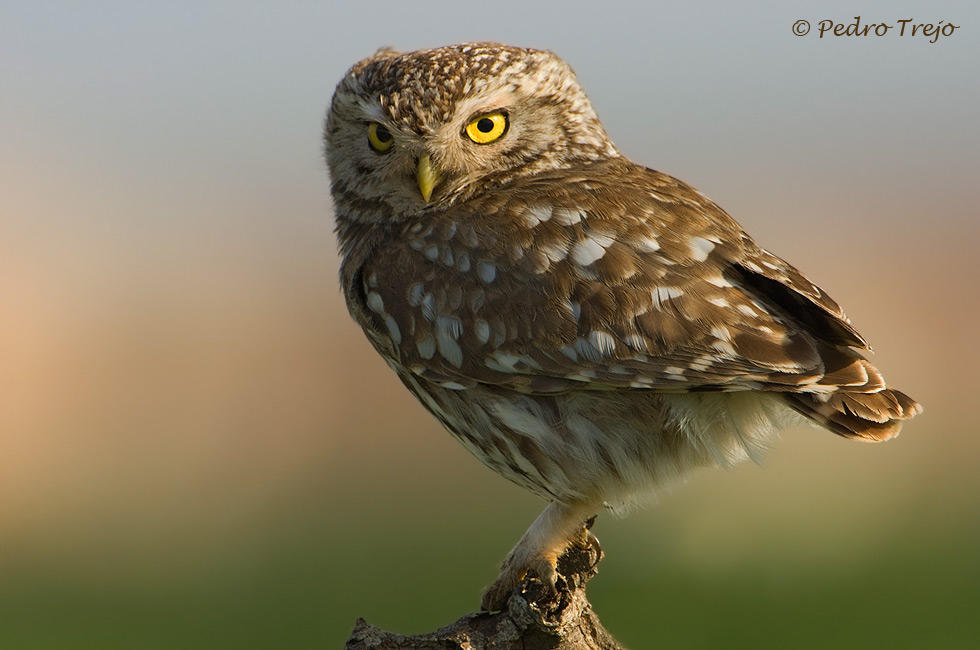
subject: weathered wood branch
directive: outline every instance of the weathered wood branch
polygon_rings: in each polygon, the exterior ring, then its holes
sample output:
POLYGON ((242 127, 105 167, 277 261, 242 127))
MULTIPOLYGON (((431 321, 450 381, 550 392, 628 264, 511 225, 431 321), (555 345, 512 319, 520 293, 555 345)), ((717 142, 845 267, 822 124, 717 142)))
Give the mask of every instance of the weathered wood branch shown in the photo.
POLYGON ((596 566, 602 553, 596 546, 587 549, 571 548, 558 561, 557 593, 551 590, 535 577, 528 577, 509 599, 506 610, 494 613, 484 612, 469 614, 455 622, 432 633, 409 636, 402 636, 373 627, 362 619, 358 620, 344 650, 626 650, 602 626, 585 595, 585 584, 597 573, 596 566))

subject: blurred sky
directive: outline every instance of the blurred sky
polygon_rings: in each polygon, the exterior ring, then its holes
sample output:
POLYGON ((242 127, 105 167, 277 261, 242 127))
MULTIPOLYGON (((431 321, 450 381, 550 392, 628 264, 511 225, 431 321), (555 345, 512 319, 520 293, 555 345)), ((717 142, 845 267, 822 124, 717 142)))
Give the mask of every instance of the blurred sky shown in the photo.
MULTIPOLYGON (((473 603, 433 614, 435 623, 474 605, 480 583, 541 507, 534 499, 478 467, 405 392, 350 322, 337 286, 329 188, 319 140, 325 107, 346 68, 386 44, 403 50, 480 39, 550 49, 570 61, 617 146, 633 159, 685 179, 723 205, 761 243, 805 271, 843 306, 876 348, 875 362, 892 383, 925 403, 925 413, 897 441, 878 447, 845 444, 818 431, 791 432, 763 470, 743 469, 701 477, 661 504, 630 517, 640 523, 605 522, 608 530, 630 530, 638 544, 623 560, 643 564, 644 522, 656 522, 672 554, 696 557, 696 564, 739 563, 740 549, 764 545, 765 531, 796 525, 813 549, 809 559, 825 553, 819 539, 848 535, 856 547, 874 548, 886 530, 976 526, 980 483, 974 463, 980 448, 974 416, 980 348, 973 340, 980 316, 980 10, 976 2, 62 2, 0 3, 0 568, 28 584, 44 575, 112 575, 125 587, 278 554, 271 531, 304 531, 310 520, 345 530, 344 549, 384 538, 383 519, 393 516, 409 538, 420 528, 480 532, 481 518, 471 508, 497 512, 493 545, 465 593, 473 603), (955 22, 955 34, 930 44, 925 37, 817 38, 817 22, 955 22), (761 510, 732 511, 721 550, 703 528, 732 509, 719 503, 723 495, 760 504, 761 510), (813 31, 803 38, 792 33, 795 20, 812 22, 813 31), (827 521, 815 542, 812 520, 827 521)), ((364 612, 377 598, 349 599, 337 615, 344 622, 364 612)))

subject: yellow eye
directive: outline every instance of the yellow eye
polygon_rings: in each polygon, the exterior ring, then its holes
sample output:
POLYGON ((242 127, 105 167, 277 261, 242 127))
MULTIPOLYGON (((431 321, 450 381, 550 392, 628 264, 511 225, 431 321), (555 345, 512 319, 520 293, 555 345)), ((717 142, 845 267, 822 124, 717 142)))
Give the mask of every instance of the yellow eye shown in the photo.
POLYGON ((499 111, 495 111, 475 118, 465 128, 465 133, 472 141, 478 144, 487 144, 495 141, 502 137, 507 130, 508 126, 508 120, 507 115, 499 111))
POLYGON ((393 138, 390 132, 383 126, 376 122, 371 122, 368 127, 368 137, 371 147, 377 152, 381 153, 386 151, 393 145, 393 138))

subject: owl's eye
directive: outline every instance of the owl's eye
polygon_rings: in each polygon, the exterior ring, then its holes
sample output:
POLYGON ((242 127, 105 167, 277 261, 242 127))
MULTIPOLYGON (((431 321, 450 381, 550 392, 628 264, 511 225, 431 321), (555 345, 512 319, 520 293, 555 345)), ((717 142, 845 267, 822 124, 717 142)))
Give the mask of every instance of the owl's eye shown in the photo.
POLYGON ((479 116, 470 121, 465 128, 465 133, 469 139, 478 144, 488 144, 494 142, 504 135, 508 128, 508 119, 506 114, 500 111, 497 111, 479 116))
POLYGON ((371 146, 377 153, 382 153, 388 150, 393 145, 393 138, 390 132, 383 126, 377 122, 373 122, 368 125, 368 138, 371 146))

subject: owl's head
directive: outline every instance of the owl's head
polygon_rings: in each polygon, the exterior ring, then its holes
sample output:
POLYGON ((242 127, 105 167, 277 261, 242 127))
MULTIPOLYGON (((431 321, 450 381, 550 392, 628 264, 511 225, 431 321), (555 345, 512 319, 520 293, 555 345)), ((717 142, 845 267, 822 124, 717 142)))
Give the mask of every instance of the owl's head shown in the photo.
POLYGON ((618 155, 568 65, 549 52, 491 44, 465 44, 406 53, 384 49, 353 66, 337 87, 326 119, 325 148, 339 218, 361 221, 397 220, 487 189, 518 177, 618 155))

